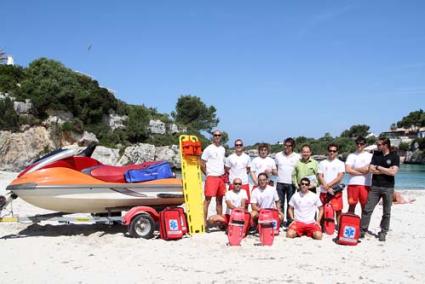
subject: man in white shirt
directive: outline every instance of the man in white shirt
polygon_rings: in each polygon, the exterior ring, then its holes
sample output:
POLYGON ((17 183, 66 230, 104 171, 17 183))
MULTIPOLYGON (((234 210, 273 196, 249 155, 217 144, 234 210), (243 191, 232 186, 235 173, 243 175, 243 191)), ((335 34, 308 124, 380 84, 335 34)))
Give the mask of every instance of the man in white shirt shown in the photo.
MULTIPOLYGON (((249 180, 248 173, 250 173, 251 165, 251 160, 249 156, 244 152, 243 142, 241 139, 237 139, 234 144, 235 148, 235 152, 226 158, 225 163, 225 168, 229 173, 229 180, 232 181, 236 178, 240 179, 242 182, 241 188, 246 192, 248 200, 247 205, 249 204, 250 200, 250 193, 249 180)), ((233 183, 229 185, 229 190, 233 190, 234 186, 233 183)))
POLYGON ((206 176, 204 190, 205 197, 204 204, 204 212, 205 224, 207 224, 208 208, 211 201, 212 197, 216 197, 216 211, 218 215, 222 215, 222 199, 225 194, 226 190, 224 177, 225 171, 224 166, 225 154, 225 150, 221 143, 221 139, 222 133, 218 130, 213 131, 213 143, 206 147, 203 152, 201 156, 201 170, 206 176))
POLYGON ((339 225, 339 217, 343 208, 342 192, 334 193, 332 188, 336 185, 340 184, 344 176, 345 171, 345 167, 344 163, 337 158, 338 151, 338 147, 335 143, 328 144, 328 155, 327 159, 320 162, 318 168, 318 178, 321 185, 320 188, 321 192, 320 195, 320 199, 323 204, 329 202, 332 206, 333 210, 335 211, 336 219, 339 225))
POLYGON ((372 158, 372 154, 364 150, 366 145, 366 139, 362 137, 358 137, 355 141, 356 145, 356 152, 348 155, 345 165, 346 172, 351 175, 348 183, 347 194, 348 201, 349 207, 348 212, 355 213, 356 204, 360 202, 362 212, 367 202, 368 194, 372 181, 372 176, 369 172, 369 166, 372 158))
POLYGON ((277 169, 275 161, 272 158, 268 157, 270 150, 269 145, 266 143, 261 143, 258 147, 258 152, 259 156, 253 159, 251 163, 251 176, 253 181, 255 185, 258 185, 258 182, 257 178, 260 173, 266 173, 269 179, 272 175, 277 175, 277 169))
POLYGON ((226 192, 224 199, 226 204, 226 215, 214 215, 208 218, 208 225, 213 226, 217 225, 222 227, 226 227, 230 219, 231 211, 236 208, 244 209, 248 198, 245 191, 241 190, 242 182, 241 178, 235 178, 232 183, 233 187, 233 190, 226 192))
MULTIPOLYGON (((284 212, 285 197, 286 195, 286 202, 288 203, 295 191, 296 186, 292 184, 292 175, 296 164, 300 160, 301 156, 293 151, 295 146, 295 140, 291 138, 284 139, 284 150, 276 154, 275 160, 277 167, 277 183, 276 190, 277 190, 282 208, 282 212, 284 212)), ((286 212, 287 220, 287 226, 293 221, 289 217, 288 212, 286 212)))
POLYGON ((254 188, 252 192, 251 199, 251 206, 252 210, 251 214, 254 224, 256 224, 258 220, 259 212, 262 209, 266 209, 270 208, 277 209, 279 213, 279 218, 283 221, 283 214, 281 210, 280 201, 276 189, 268 184, 268 177, 266 173, 260 173, 257 178, 258 182, 258 187, 254 188))
POLYGON ((322 203, 317 195, 309 190, 310 182, 308 178, 305 177, 301 179, 299 186, 301 191, 294 193, 289 203, 289 215, 294 221, 289 225, 287 233, 287 238, 294 238, 298 236, 306 235, 315 239, 320 240, 322 236, 320 221, 323 215, 322 203), (315 217, 317 209, 319 210, 318 219, 315 221, 315 217))

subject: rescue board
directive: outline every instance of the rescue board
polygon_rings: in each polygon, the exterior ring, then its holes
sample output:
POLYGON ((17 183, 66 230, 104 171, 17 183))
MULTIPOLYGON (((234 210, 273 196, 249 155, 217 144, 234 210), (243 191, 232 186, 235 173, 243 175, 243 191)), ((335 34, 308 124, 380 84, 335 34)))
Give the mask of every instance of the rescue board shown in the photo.
POLYGON ((189 234, 204 233, 205 231, 205 226, 203 212, 203 202, 202 179, 200 164, 200 156, 202 152, 201 144, 197 136, 189 135, 182 135, 179 137, 179 141, 181 164, 182 177, 184 200, 185 198, 185 207, 187 215, 189 234))

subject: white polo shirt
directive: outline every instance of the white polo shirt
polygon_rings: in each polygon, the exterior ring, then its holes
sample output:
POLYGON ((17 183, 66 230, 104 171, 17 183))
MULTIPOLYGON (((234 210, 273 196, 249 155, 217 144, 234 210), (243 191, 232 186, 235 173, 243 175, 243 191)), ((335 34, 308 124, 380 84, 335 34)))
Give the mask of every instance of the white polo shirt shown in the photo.
POLYGON ((251 169, 254 173, 255 171, 255 175, 258 176, 258 174, 265 172, 267 170, 275 170, 277 169, 275 161, 272 158, 268 157, 263 158, 259 157, 257 157, 253 159, 251 163, 251 169))
POLYGON ((236 155, 238 154, 234 153, 227 157, 225 161, 225 167, 230 168, 229 173, 229 179, 232 183, 235 178, 239 178, 242 180, 242 184, 248 184, 248 177, 247 168, 251 168, 251 160, 249 156, 247 154, 243 153, 240 155, 236 155))
MULTIPOLYGON (((345 173, 345 167, 344 163, 337 158, 335 158, 335 159, 331 161, 327 159, 320 162, 318 166, 318 173, 323 175, 325 182, 328 183, 335 179, 339 173, 345 173)), ((321 192, 327 192, 322 186, 321 187, 321 192)))
POLYGON ((221 176, 225 173, 224 172, 225 148, 222 146, 217 146, 214 144, 210 144, 212 145, 207 146, 204 150, 201 157, 202 160, 206 161, 206 175, 209 176, 221 176))
POLYGON ((262 209, 271 208, 275 208, 276 210, 276 206, 275 202, 279 200, 278 194, 275 188, 271 186, 267 185, 265 189, 261 189, 260 187, 256 187, 252 192, 251 197, 251 204, 255 204, 262 209))
POLYGON ((286 155, 283 151, 278 153, 277 153, 275 157, 275 161, 277 166, 278 173, 277 182, 282 183, 288 184, 292 184, 292 174, 294 170, 295 166, 300 159, 302 157, 297 153, 293 152, 289 155, 286 155))
POLYGON ((312 192, 308 191, 304 194, 300 191, 294 193, 289 202, 289 206, 294 207, 294 216, 295 220, 308 224, 315 223, 315 217, 316 211, 318 207, 323 206, 317 194, 312 192))
MULTIPOLYGON (((368 152, 364 151, 360 153, 356 152, 348 155, 347 159, 345 164, 350 166, 353 168, 360 168, 365 166, 369 166, 370 163, 372 158, 372 154, 368 152)), ((367 174, 356 176, 350 175, 350 176, 348 184, 351 185, 360 185, 371 186, 372 178, 372 174, 369 173, 367 174)))
MULTIPOLYGON (((231 190, 226 192, 225 197, 224 196, 225 201, 230 201, 231 204, 236 207, 240 208, 242 203, 243 198, 244 199, 246 200, 248 199, 247 194, 245 190, 239 190, 239 192, 233 191, 235 190, 231 190)), ((226 206, 226 214, 231 214, 231 209, 226 206)))

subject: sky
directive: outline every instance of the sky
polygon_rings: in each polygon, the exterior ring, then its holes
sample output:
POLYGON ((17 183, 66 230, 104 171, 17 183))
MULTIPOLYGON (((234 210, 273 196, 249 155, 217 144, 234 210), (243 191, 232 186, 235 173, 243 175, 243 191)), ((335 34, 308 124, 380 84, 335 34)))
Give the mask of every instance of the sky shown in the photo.
POLYGON ((220 120, 218 127, 229 133, 230 141, 240 137, 248 144, 259 142, 274 143, 290 136, 322 137, 327 131, 335 137, 354 124, 367 124, 375 134, 389 129, 390 125, 409 113, 425 107, 425 0, 333 0, 300 0, 252 1, 248 0, 180 1, 38 1, 2 0, 0 12, 0 49, 13 56, 17 65, 26 66, 35 59, 42 57, 58 60, 71 69, 90 75, 103 86, 113 90, 117 98, 132 104, 142 104, 170 114, 181 94, 199 96, 205 104, 215 106, 220 120))

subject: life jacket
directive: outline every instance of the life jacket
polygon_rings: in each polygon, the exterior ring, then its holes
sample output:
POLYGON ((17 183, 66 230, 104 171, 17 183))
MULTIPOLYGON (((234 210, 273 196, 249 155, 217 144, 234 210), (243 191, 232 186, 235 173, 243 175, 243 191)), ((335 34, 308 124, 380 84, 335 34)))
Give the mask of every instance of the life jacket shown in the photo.
POLYGON ((239 246, 241 242, 241 241, 245 236, 245 227, 246 222, 245 217, 245 210, 238 208, 234 208, 231 213, 230 218, 227 229, 227 234, 230 246, 239 246))
POLYGON ((267 209, 261 209, 259 213, 258 224, 258 229, 260 237, 260 241, 262 245, 266 246, 270 246, 273 244, 274 236, 275 235, 273 226, 274 222, 273 210, 267 209))
POLYGON ((324 232, 329 235, 333 235, 335 231, 335 225, 334 210, 331 204, 330 203, 326 203, 324 206, 324 212, 323 219, 324 217, 323 226, 324 232))

